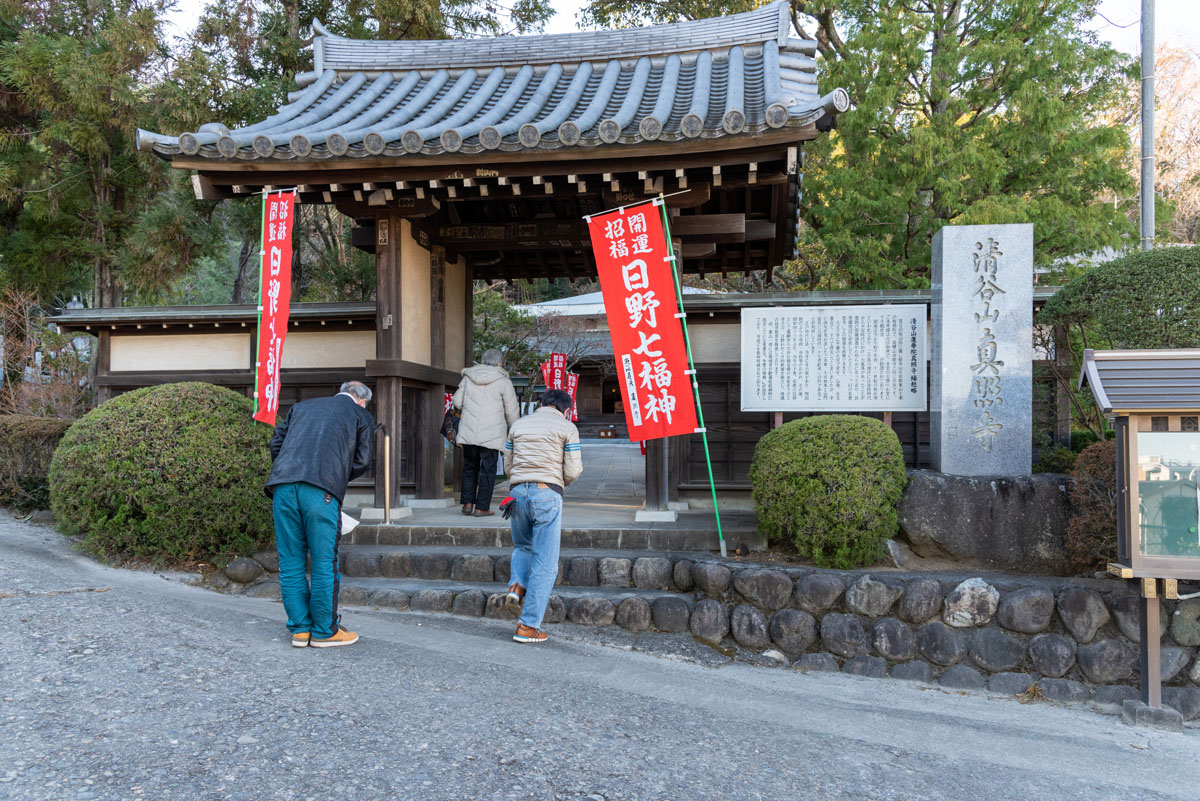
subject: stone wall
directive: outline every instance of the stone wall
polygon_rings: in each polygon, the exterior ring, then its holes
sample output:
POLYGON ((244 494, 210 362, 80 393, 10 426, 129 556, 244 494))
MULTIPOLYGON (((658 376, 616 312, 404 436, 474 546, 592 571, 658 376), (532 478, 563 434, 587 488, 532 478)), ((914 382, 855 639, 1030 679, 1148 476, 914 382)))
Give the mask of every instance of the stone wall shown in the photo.
MULTIPOLYGON (((682 555, 584 556, 560 559, 559 592, 552 597, 545 621, 599 626, 616 625, 633 632, 652 631, 686 633, 717 648, 735 644, 760 658, 800 668, 934 682, 947 687, 1016 694, 1031 690, 1050 699, 1117 704, 1138 694, 1138 599, 1130 584, 1116 580, 848 571, 750 566, 682 555)), ((343 604, 506 618, 499 593, 489 594, 479 586, 509 580, 509 557, 477 553, 351 551, 343 555, 343 604), (411 591, 355 586, 351 577, 457 581, 467 586, 411 591)), ((1164 700, 1190 719, 1200 716, 1200 598, 1180 602, 1162 601, 1164 700)), ((273 553, 234 561, 225 573, 253 593, 278 598, 273 553)))

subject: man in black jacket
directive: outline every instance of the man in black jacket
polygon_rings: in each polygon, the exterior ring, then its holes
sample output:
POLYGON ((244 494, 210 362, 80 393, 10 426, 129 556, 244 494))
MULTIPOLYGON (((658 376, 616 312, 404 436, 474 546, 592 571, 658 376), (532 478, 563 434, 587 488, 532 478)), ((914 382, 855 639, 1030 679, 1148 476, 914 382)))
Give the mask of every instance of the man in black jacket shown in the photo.
POLYGON ((349 481, 367 470, 371 462, 373 418, 365 408, 371 397, 371 390, 359 381, 344 382, 336 396, 307 400, 293 406, 276 429, 269 446, 274 464, 264 490, 273 500, 274 523, 279 562, 281 591, 294 647, 328 647, 357 643, 358 635, 339 627, 337 605, 339 591, 338 548, 342 502, 349 481), (311 588, 306 575, 306 563, 311 554, 311 588))

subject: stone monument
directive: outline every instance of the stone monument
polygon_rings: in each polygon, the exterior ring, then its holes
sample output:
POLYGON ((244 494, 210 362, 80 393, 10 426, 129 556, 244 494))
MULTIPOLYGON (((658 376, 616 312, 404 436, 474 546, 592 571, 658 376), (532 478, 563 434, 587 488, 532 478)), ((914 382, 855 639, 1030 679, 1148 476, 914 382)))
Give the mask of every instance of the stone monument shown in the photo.
POLYGON ((931 384, 930 403, 932 466, 937 471, 962 476, 1025 475, 1031 474, 1032 444, 1032 224, 945 226, 933 238, 931 333, 931 384))

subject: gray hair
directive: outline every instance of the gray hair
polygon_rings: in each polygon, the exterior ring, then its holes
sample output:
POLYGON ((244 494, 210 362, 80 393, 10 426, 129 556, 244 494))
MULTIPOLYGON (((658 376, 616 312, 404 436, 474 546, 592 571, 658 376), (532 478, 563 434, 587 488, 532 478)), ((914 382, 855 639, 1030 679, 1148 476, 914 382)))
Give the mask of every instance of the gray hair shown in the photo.
POLYGON ((346 381, 341 386, 339 392, 349 394, 358 400, 366 401, 370 401, 372 397, 372 390, 360 381, 346 381))
POLYGON ((503 355, 499 349, 489 349, 482 354, 481 361, 483 364, 493 366, 498 366, 502 363, 503 355))

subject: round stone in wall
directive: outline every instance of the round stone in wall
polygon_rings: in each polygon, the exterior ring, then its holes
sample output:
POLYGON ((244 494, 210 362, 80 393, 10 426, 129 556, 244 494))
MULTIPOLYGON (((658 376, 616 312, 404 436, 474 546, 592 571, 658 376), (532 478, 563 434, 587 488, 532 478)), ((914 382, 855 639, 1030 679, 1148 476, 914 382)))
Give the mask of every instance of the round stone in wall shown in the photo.
POLYGON ((986 625, 995 614, 999 603, 999 591, 981 578, 975 577, 962 582, 947 596, 943 613, 944 622, 957 628, 966 628, 986 625))
POLYGON ((257 562, 268 572, 275 573, 279 573, 279 564, 277 551, 271 550, 262 550, 253 554, 252 558, 257 562))
POLYGON ((768 624, 768 631, 771 639, 781 650, 794 657, 804 652, 817 640, 817 626, 814 617, 806 612, 794 609, 782 609, 771 615, 768 624))
POLYGON ((652 616, 650 604, 644 599, 635 597, 623 599, 616 607, 615 620, 618 626, 627 630, 637 632, 645 631, 650 627, 652 616))
POLYGON ((481 617, 484 613, 488 596, 481 590, 468 590, 455 596, 451 610, 453 614, 474 617, 481 617))
POLYGON ((887 676, 888 665, 884 659, 878 657, 866 655, 861 655, 848 660, 843 666, 842 672, 847 674, 875 678, 883 678, 887 676))
POLYGON ((713 598, 721 597, 729 587, 731 582, 731 571, 723 565, 702 562, 692 565, 692 576, 696 587, 705 594, 713 598))
POLYGON ((231 561, 224 570, 226 576, 233 581, 240 583, 247 584, 253 581, 263 574, 263 567, 256 561, 247 557, 240 557, 231 561))
POLYGON ((1172 707, 1182 715, 1185 720, 1192 720, 1200 718, 1200 688, 1192 687, 1167 687, 1162 689, 1162 699, 1165 704, 1172 707))
POLYGON ((978 666, 992 673, 1010 671, 1017 667, 1023 661, 1025 654, 1025 644, 995 627, 988 627, 972 633, 970 651, 971 657, 978 666))
POLYGON ((840 669, 837 661, 830 653, 819 653, 803 654, 794 666, 803 671, 822 672, 836 672, 840 669))
POLYGON ((719 602, 709 597, 698 602, 690 617, 689 625, 692 634, 700 640, 714 644, 720 642, 729 632, 729 620, 725 607, 719 602))
POLYGON ((593 557, 576 557, 569 560, 565 576, 565 582, 571 586, 599 586, 598 560, 593 557))
MULTIPOLYGON (((1140 599, 1138 595, 1132 594, 1109 599, 1109 608, 1113 619, 1122 635, 1134 642, 1140 642, 1140 599)), ((1169 632, 1172 621, 1165 606, 1160 599, 1158 603, 1160 615, 1160 630, 1163 637, 1169 632)))
POLYGON ((842 579, 835 575, 823 573, 813 573, 804 576, 796 582, 795 595, 797 604, 801 609, 815 614, 831 608, 844 591, 845 585, 842 579))
POLYGON ((941 610, 943 601, 942 589, 939 582, 930 578, 919 578, 908 583, 906 587, 898 609, 898 615, 902 620, 916 624, 923 623, 937 616, 941 610))
POLYGON ((1041 691, 1048 699, 1061 702, 1078 703, 1085 702, 1091 699, 1092 693, 1091 689, 1082 683, 1072 680, 1057 678, 1045 678, 1038 681, 1038 686, 1041 691))
POLYGON ((672 573, 672 565, 669 559, 662 557, 642 557, 634 560, 632 568, 632 580, 634 586, 643 589, 649 589, 664 590, 671 589, 672 573))
POLYGON ((1174 647, 1164 647, 1161 652, 1161 676, 1163 682, 1168 682, 1185 670, 1192 658, 1193 652, 1192 648, 1174 647))
POLYGON ((566 606, 564 601, 561 596, 556 595, 552 595, 549 600, 543 619, 543 623, 561 623, 565 621, 566 617, 566 606))
POLYGON ((956 689, 982 689, 987 685, 984 677, 976 669, 963 665, 954 665, 943 672, 939 678, 939 684, 944 687, 956 689))
POLYGON ((651 607, 652 619, 655 628, 660 631, 669 632, 682 632, 688 629, 690 610, 686 601, 681 598, 664 597, 655 599, 651 607))
POLYGON ((866 635, 860 622, 856 616, 850 614, 836 613, 831 613, 822 618, 820 627, 822 644, 826 650, 843 657, 853 657, 863 652, 866 648, 866 635))
POLYGON ((1085 676, 1091 681, 1098 684, 1114 683, 1127 678, 1133 673, 1136 657, 1134 651, 1122 641, 1105 639, 1091 644, 1079 646, 1076 653, 1078 663, 1085 676))
POLYGON ((1087 643, 1092 641, 1101 627, 1110 620, 1110 614, 1099 594, 1093 591, 1076 588, 1070 588, 1059 595, 1057 606, 1059 615, 1067 629, 1078 642, 1087 643))
POLYGON ((872 617, 879 617, 888 613, 893 605, 903 592, 902 588, 889 585, 875 579, 868 575, 863 575, 846 590, 845 600, 847 609, 852 612, 872 617))
POLYGON ((611 601, 606 598, 596 597, 576 598, 570 605, 568 612, 568 618, 570 622, 583 625, 604 626, 612 624, 615 617, 615 609, 611 601))
POLYGON ((769 569, 753 569, 751 570, 740 570, 733 575, 733 587, 749 602, 767 611, 781 609, 789 603, 793 590, 793 583, 789 576, 782 571, 769 569))
POLYGON ((928 663, 917 660, 893 665, 889 673, 890 678, 912 681, 932 682, 933 678, 932 669, 928 663))
POLYGON ((1200 599, 1190 599, 1178 602, 1170 628, 1172 636, 1179 645, 1186 646, 1200 646, 1200 599))
POLYGON ((1047 588, 1022 588, 1005 594, 1001 599, 997 614, 998 623, 1007 630, 1032 634, 1043 631, 1049 623, 1054 611, 1054 594, 1047 588))
POLYGON ((681 592, 688 592, 692 590, 695 585, 692 573, 693 562, 689 560, 680 560, 674 564, 672 571, 673 581, 676 589, 681 592))
POLYGON ((740 604, 733 611, 730 621, 730 626, 733 637, 742 647, 757 651, 762 651, 769 647, 770 643, 766 618, 760 610, 749 604, 740 604))
POLYGON ((1049 677, 1060 677, 1067 673, 1076 662, 1076 647, 1074 641, 1062 635, 1056 634, 1042 634, 1032 638, 1027 649, 1036 672, 1049 677))
POLYGON ((872 634, 872 643, 875 650, 882 657, 892 662, 900 662, 907 661, 915 657, 917 652, 915 635, 908 626, 896 618, 889 617, 878 620, 873 627, 872 634))
POLYGON ((924 657, 937 664, 947 666, 955 664, 963 659, 968 650, 967 639, 963 632, 954 629, 939 621, 933 621, 921 626, 917 633, 917 647, 924 657))
POLYGON ((625 588, 631 586, 631 560, 624 558, 607 557, 599 559, 598 572, 600 586, 625 588))

